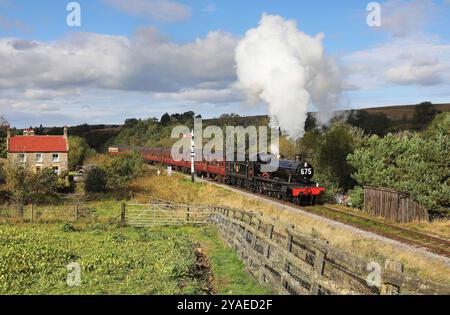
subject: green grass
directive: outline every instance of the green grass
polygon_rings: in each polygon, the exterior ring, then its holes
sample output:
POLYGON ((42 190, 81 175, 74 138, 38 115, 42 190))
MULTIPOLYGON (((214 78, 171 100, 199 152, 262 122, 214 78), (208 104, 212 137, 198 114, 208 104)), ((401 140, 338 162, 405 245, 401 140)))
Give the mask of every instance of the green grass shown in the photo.
POLYGON ((216 294, 225 295, 231 294, 236 295, 264 295, 273 293, 270 289, 262 287, 244 271, 244 264, 238 257, 234 251, 227 247, 219 237, 217 229, 211 226, 199 228, 186 226, 181 229, 194 237, 205 250, 210 260, 212 270, 215 278, 214 280, 217 291, 216 294))
POLYGON ((219 239, 215 227, 165 227, 145 229, 130 228, 119 228, 115 225, 98 223, 88 224, 66 224, 34 224, 0 225, 0 294, 168 294, 206 294, 211 291, 211 283, 204 277, 193 272, 197 260, 195 250, 202 246, 210 260, 214 278, 213 285, 217 293, 250 294, 270 293, 257 285, 255 281, 243 271, 243 266, 234 252, 226 247, 219 239), (79 263, 81 267, 81 286, 69 287, 66 282, 68 274, 67 265, 73 262, 79 263))

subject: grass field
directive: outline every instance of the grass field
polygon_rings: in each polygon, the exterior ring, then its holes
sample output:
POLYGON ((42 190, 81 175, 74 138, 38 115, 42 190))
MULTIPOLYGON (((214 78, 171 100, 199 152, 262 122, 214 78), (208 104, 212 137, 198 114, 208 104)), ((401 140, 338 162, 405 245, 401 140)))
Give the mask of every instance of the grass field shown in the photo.
POLYGON ((165 227, 149 229, 123 228, 108 224, 30 224, 0 225, 0 251, 2 258, 0 262, 0 294, 158 294, 265 294, 271 292, 259 286, 243 270, 243 265, 233 251, 227 248, 219 239, 214 227, 165 227), (81 286, 70 287, 66 282, 68 274, 67 265, 74 262, 81 266, 81 286))

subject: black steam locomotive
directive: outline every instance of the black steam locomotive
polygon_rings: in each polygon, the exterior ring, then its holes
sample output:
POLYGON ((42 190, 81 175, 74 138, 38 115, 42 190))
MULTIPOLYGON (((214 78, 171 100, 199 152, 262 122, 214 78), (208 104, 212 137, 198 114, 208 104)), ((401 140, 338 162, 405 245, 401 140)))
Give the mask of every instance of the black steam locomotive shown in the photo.
POLYGON ((298 160, 286 160, 279 156, 268 154, 260 154, 255 162, 250 161, 240 162, 227 162, 227 179, 229 184, 247 189, 248 190, 298 204, 301 205, 311 205, 315 203, 316 199, 325 189, 312 181, 314 174, 314 169, 311 164, 298 160))

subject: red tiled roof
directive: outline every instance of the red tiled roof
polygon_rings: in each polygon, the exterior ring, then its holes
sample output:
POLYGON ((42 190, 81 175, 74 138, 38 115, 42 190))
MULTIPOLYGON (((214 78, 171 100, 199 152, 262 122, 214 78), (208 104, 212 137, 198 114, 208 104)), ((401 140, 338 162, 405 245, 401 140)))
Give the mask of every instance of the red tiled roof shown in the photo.
POLYGON ((15 136, 10 138, 8 152, 12 153, 23 152, 67 152, 67 141, 65 137, 61 136, 15 136))

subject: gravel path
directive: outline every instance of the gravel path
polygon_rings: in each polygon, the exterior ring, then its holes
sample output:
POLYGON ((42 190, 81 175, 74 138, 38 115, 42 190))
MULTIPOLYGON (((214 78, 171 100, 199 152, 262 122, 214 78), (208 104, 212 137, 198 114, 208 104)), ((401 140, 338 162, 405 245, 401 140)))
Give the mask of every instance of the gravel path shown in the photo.
POLYGON ((348 230, 357 235, 359 235, 365 238, 379 240, 391 244, 394 248, 398 248, 414 254, 420 254, 432 259, 440 261, 449 267, 450 267, 450 258, 433 253, 422 247, 417 247, 370 232, 362 230, 352 226, 339 222, 302 210, 298 208, 286 205, 273 200, 268 199, 261 196, 240 190, 227 185, 208 181, 200 178, 196 178, 196 181, 200 183, 204 183, 217 186, 243 195, 250 198, 261 201, 274 206, 291 212, 296 213, 318 220, 322 221, 334 227, 348 230))

